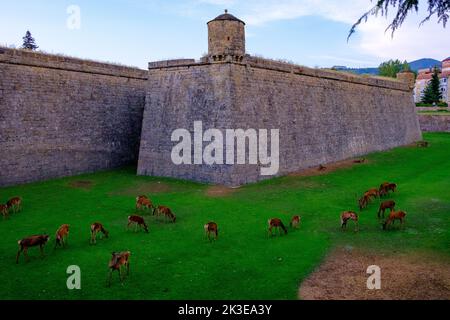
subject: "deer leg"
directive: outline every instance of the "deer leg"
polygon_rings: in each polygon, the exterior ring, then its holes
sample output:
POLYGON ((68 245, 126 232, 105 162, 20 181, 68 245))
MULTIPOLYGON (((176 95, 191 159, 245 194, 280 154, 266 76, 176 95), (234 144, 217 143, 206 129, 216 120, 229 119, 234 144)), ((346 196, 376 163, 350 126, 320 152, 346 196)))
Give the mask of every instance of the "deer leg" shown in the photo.
POLYGON ((131 274, 130 273, 130 265, 128 261, 127 263, 127 275, 131 274))
POLYGON ((24 247, 23 251, 25 258, 26 262, 30 261, 29 260, 28 253, 28 248, 26 247, 24 247))
POLYGON ((21 247, 18 251, 16 257, 16 264, 18 264, 19 260, 20 253, 23 251, 23 247, 21 247))
POLYGON ((111 269, 110 268, 109 275, 107 283, 108 288, 109 287, 111 286, 112 274, 113 270, 111 269))
POLYGON ((40 248, 41 257, 45 256, 43 248, 43 246, 41 243, 40 248))
POLYGON ((118 270, 119 278, 121 283, 123 283, 123 279, 121 269, 122 269, 121 265, 118 270))

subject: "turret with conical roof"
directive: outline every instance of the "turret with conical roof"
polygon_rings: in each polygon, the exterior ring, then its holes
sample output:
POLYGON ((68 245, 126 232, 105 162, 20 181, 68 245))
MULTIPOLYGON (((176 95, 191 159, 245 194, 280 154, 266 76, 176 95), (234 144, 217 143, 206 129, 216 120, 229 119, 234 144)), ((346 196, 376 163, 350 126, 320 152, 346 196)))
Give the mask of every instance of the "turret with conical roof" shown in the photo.
POLYGON ((234 61, 238 62, 242 61, 245 54, 245 23, 241 20, 230 14, 225 9, 225 13, 208 22, 208 55, 211 62, 230 61, 234 61))

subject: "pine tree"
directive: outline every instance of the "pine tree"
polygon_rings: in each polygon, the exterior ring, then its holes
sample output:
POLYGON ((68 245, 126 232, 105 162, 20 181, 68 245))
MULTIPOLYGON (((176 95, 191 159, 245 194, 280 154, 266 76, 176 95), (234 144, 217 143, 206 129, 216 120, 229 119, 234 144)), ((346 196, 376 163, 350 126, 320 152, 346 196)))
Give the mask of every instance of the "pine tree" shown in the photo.
POLYGON ((34 39, 31 34, 30 31, 27 31, 25 36, 23 38, 23 43, 22 48, 24 49, 31 50, 35 50, 39 48, 36 44, 34 39))
POLYGON ((424 91, 422 99, 422 103, 430 104, 435 103, 439 103, 442 99, 443 97, 442 92, 440 87, 439 72, 438 68, 435 67, 434 70, 431 80, 428 84, 424 91))

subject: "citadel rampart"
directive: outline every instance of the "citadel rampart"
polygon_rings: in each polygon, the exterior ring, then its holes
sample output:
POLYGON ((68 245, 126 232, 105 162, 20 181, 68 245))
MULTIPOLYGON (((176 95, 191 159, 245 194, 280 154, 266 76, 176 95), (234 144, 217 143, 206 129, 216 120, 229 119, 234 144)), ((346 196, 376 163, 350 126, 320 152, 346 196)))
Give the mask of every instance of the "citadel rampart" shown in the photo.
POLYGON ((145 102, 145 85, 147 78, 147 72, 143 70, 53 55, 25 51, 0 48, 0 150, 2 150, 0 160, 0 186, 16 184, 116 167, 135 162, 138 154, 143 109, 145 102))
POLYGON ((231 185, 238 185, 268 178, 260 175, 260 165, 174 165, 171 160, 171 149, 175 144, 170 140, 172 131, 178 128, 185 128, 192 131, 194 121, 202 121, 204 129, 215 128, 224 131, 228 129, 280 129, 280 165, 279 176, 306 168, 408 144, 421 139, 421 135, 413 101, 412 90, 408 84, 400 81, 363 77, 347 74, 307 68, 279 62, 246 56, 242 63, 235 62, 191 63, 184 64, 167 62, 150 65, 149 82, 142 135, 138 174, 166 176, 231 185))

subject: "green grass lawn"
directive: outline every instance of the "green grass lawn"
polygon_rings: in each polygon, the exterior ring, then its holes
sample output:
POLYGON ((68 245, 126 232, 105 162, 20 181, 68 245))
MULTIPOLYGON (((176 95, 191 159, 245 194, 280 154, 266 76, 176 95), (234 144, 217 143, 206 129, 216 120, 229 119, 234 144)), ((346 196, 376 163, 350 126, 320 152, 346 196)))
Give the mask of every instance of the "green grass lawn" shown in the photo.
POLYGON ((135 176, 135 168, 129 168, 0 189, 0 202, 17 195, 23 197, 23 211, 0 223, 0 267, 1 299, 296 299, 299 285, 304 278, 317 267, 333 247, 346 245, 390 252, 431 252, 446 259, 450 259, 450 134, 436 133, 424 135, 431 144, 429 148, 406 147, 369 155, 368 163, 314 177, 283 177, 245 186, 224 197, 210 197, 206 195, 207 185, 168 179, 135 176), (398 191, 392 197, 398 204, 398 208, 408 212, 406 227, 383 231, 376 217, 378 200, 360 214, 360 232, 354 233, 351 221, 346 232, 340 230, 340 213, 344 210, 357 210, 356 195, 385 181, 392 181, 398 184, 398 191), (146 188, 158 191, 148 194, 154 202, 170 206, 177 216, 177 224, 165 223, 147 215, 150 233, 126 231, 127 216, 134 212, 135 195, 146 188), (116 273, 113 278, 113 285, 107 289, 106 282, 111 251, 131 250, 131 274, 121 286, 116 273), (30 262, 26 263, 22 257, 19 264, 15 264, 18 240, 26 236, 48 232, 53 237, 46 248, 46 257, 41 259, 37 248, 30 249, 30 262), (267 219, 280 216, 287 223, 293 214, 301 214, 303 221, 301 228, 284 236, 267 238, 267 219), (69 291, 66 287, 66 268, 70 265, 79 265, 82 273, 82 290, 69 291), (98 241, 96 246, 89 246, 89 226, 94 221, 101 221, 110 232, 110 238, 98 241), (68 248, 53 250, 55 230, 64 222, 72 225, 68 248), (203 225, 211 219, 219 224, 219 241, 211 243, 204 239, 203 225), (70 184, 80 180, 94 182, 89 188, 76 188, 70 184))

